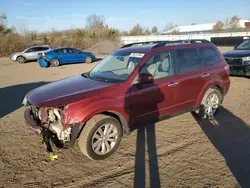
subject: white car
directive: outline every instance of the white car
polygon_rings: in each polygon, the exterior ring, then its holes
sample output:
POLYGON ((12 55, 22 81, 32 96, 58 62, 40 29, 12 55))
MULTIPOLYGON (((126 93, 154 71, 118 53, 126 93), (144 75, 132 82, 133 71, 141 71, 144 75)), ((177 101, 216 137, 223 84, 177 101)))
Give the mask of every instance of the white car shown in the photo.
POLYGON ((10 57, 11 60, 13 61, 17 61, 19 63, 25 63, 27 61, 31 61, 35 60, 34 61, 38 59, 38 54, 41 53, 45 52, 51 49, 52 48, 48 45, 38 45, 34 46, 30 46, 24 50, 25 51, 13 53, 10 57))

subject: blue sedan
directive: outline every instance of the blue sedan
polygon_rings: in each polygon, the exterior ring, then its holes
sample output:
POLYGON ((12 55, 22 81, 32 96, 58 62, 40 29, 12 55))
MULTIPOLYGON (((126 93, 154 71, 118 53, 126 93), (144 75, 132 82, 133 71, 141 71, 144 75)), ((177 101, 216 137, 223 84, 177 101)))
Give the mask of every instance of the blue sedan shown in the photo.
POLYGON ((44 68, 49 67, 54 67, 65 64, 78 63, 84 62, 87 63, 91 63, 95 60, 95 56, 93 53, 89 52, 84 52, 77 49, 71 48, 56 48, 43 53, 38 54, 38 62, 40 65, 40 66, 44 68))

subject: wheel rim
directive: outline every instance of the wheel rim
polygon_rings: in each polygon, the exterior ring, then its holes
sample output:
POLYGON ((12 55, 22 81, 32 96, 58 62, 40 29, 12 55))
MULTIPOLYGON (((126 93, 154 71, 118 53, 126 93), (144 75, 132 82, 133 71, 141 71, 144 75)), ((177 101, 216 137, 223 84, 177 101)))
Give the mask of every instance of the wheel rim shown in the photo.
POLYGON ((24 62, 24 58, 20 57, 18 57, 17 60, 18 62, 23 63, 24 62))
POLYGON ((104 155, 110 152, 116 144, 117 143, 118 133, 117 128, 112 124, 105 124, 98 128, 97 130, 94 134, 92 140, 92 149, 96 154, 100 155, 104 155))
POLYGON ((207 97, 206 101, 205 110, 206 114, 210 115, 215 113, 219 106, 219 98, 218 94, 214 93, 212 93, 207 97))
POLYGON ((55 59, 54 61, 53 59, 53 64, 54 66, 58 66, 59 65, 59 61, 55 59))
POLYGON ((85 61, 87 62, 85 63, 90 63, 91 62, 91 58, 90 57, 86 57, 85 61))

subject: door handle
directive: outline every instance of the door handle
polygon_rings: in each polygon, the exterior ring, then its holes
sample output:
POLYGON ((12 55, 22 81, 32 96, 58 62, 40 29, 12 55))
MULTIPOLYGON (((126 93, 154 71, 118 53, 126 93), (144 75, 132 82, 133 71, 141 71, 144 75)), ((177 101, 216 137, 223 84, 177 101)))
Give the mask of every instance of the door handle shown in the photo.
POLYGON ((202 75, 203 79, 205 77, 207 77, 211 75, 208 73, 206 73, 202 75))
POLYGON ((179 82, 174 82, 169 84, 168 83, 168 87, 173 87, 179 84, 177 83, 179 82))

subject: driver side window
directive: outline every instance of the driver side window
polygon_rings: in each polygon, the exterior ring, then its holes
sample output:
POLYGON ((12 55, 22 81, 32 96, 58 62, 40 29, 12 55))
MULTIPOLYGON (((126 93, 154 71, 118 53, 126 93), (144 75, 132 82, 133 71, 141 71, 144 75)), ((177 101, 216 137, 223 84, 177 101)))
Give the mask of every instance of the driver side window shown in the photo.
POLYGON ((168 51, 166 52, 160 52, 152 56, 143 67, 140 72, 140 74, 143 73, 149 74, 153 75, 154 79, 158 79, 166 77, 173 75, 173 60, 174 58, 173 53, 172 51, 168 51))

